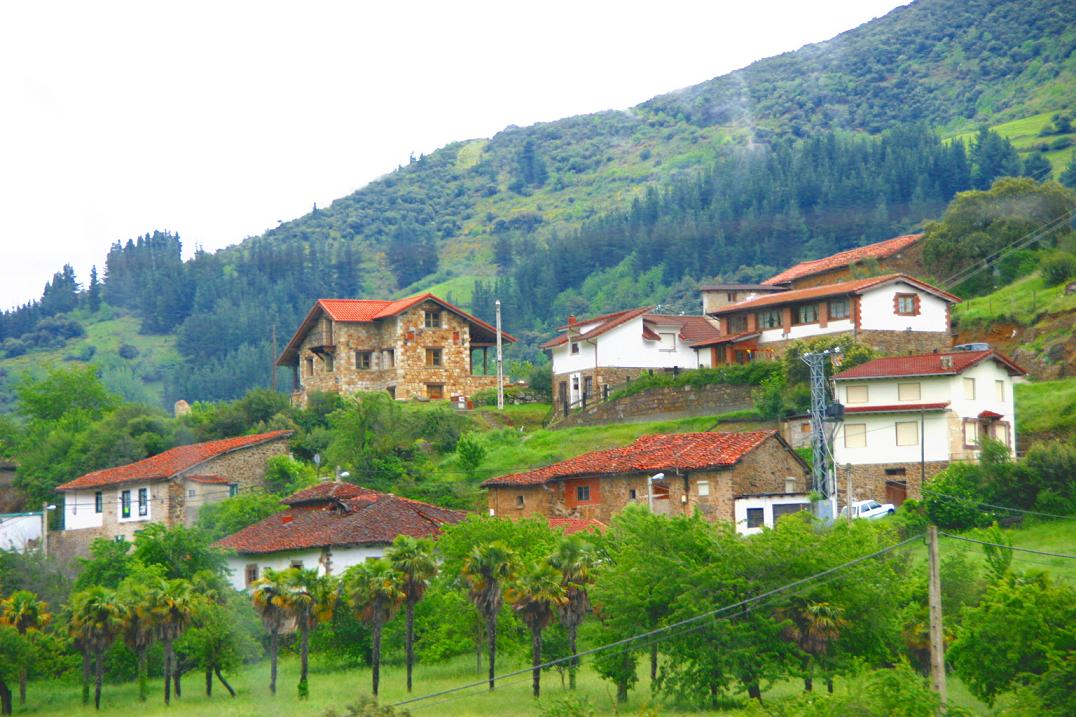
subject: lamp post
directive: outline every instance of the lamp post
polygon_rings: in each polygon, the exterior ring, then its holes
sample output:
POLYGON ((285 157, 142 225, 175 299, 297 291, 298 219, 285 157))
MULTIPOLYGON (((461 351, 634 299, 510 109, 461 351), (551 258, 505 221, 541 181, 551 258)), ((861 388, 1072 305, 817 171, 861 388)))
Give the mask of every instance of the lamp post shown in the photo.
POLYGON ((653 485, 653 481, 660 481, 664 480, 665 476, 664 472, 660 472, 647 478, 648 505, 651 513, 653 513, 654 508, 653 485))

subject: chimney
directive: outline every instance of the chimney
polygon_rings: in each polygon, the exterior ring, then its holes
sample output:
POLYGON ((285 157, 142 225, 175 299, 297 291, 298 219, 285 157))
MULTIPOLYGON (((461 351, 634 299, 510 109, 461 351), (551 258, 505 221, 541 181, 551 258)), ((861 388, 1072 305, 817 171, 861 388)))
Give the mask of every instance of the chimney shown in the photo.
POLYGON ((568 316, 568 326, 573 326, 578 323, 577 322, 577 318, 574 314, 568 316))
POLYGON ((952 356, 948 355, 940 355, 941 367, 944 369, 952 369, 953 365, 952 356))
POLYGON ((282 515, 281 518, 281 523, 286 525, 287 524, 291 523, 293 520, 293 516, 291 515, 282 515))

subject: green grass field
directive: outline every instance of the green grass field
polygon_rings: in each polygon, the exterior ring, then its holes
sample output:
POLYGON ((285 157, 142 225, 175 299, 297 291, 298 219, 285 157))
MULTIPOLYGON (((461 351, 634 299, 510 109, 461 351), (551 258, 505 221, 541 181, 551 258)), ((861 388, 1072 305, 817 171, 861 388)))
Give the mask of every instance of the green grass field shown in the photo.
POLYGON ((1051 314, 1060 314, 1076 311, 1076 294, 1065 294, 1063 285, 1048 286, 1037 272, 1020 279, 988 295, 969 299, 954 307, 953 316, 962 329, 968 326, 987 326, 992 323, 1002 321, 1025 325, 1033 325, 1040 316, 1051 314))
MULTIPOLYGON (((1052 124, 1052 117, 1058 112, 1050 111, 996 125, 990 128, 1003 137, 1009 140, 1023 158, 1032 152, 1038 152, 1051 163, 1055 178, 1067 165, 1073 150, 1076 146, 1076 133, 1058 135, 1040 136, 1038 132, 1052 124), (1073 142, 1073 146, 1050 150, 1052 143, 1066 138, 1073 142), (1040 145, 1046 145, 1046 151, 1040 151, 1040 145)), ((952 136, 953 139, 958 139, 970 144, 978 130, 964 130, 952 136)))
POLYGON ((1017 434, 1034 434, 1038 436, 1071 436, 1076 427, 1076 377, 1069 377, 1062 379, 1019 384, 1014 387, 1017 410, 1017 434))

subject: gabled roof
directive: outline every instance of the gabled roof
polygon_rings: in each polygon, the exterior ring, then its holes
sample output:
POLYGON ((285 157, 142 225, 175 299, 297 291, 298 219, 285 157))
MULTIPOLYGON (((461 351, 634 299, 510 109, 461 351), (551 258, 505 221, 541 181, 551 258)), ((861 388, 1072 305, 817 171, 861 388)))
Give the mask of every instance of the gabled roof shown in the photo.
POLYGON ((541 344, 539 348, 546 349, 567 343, 569 338, 569 331, 577 327, 597 324, 595 327, 581 334, 576 334, 582 338, 591 339, 651 311, 654 307, 648 306, 617 312, 575 322, 558 328, 563 333, 541 344))
POLYGON ((846 267, 850 265, 870 259, 882 259, 893 255, 917 242, 923 237, 922 233, 901 236, 838 253, 824 258, 802 262, 764 281, 763 284, 770 285, 788 282, 808 276, 846 267))
POLYGON ((873 378, 892 378, 912 376, 956 375, 989 358, 994 359, 1008 370, 1011 375, 1026 375, 1025 371, 1010 359, 993 350, 961 351, 890 357, 875 359, 842 372, 834 376, 834 380, 853 380, 873 378))
POLYGON ((730 335, 718 336, 710 339, 697 342, 691 345, 694 348, 700 348, 720 345, 727 343, 737 343, 757 337, 761 334, 757 331, 752 332, 748 331, 730 335))
POLYGON ((641 316, 644 322, 642 335, 645 339, 655 341, 661 338, 653 328, 659 326, 678 326, 678 337, 688 343, 714 338, 720 335, 718 329, 703 315, 671 315, 651 313, 654 307, 641 307, 578 321, 558 328, 560 335, 541 344, 541 348, 548 349, 567 343, 569 336, 569 328, 592 326, 589 330, 574 335, 580 339, 590 340, 630 321, 641 316))
POLYGON ((959 298, 936 287, 904 274, 895 273, 880 276, 846 281, 822 286, 780 292, 724 306, 709 313, 713 315, 726 314, 742 311, 777 306, 830 297, 860 294, 869 289, 895 282, 906 283, 952 303, 960 303, 959 298))
POLYGON ((713 432, 645 435, 624 447, 592 452, 533 470, 488 479, 482 485, 486 487, 521 485, 539 485, 572 477, 680 470, 694 470, 732 466, 771 437, 781 440, 776 430, 747 432, 713 432))
POLYGON ((283 551, 337 546, 391 543, 400 533, 416 537, 430 537, 441 533, 442 526, 459 522, 467 516, 464 512, 451 510, 390 494, 341 483, 323 483, 291 496, 283 501, 291 507, 218 541, 213 545, 243 554, 263 554, 283 551))
MULTIPOLYGON (((317 300, 276 362, 276 365, 290 365, 298 355, 298 349, 306 335, 322 313, 338 323, 369 323, 382 320, 396 316, 425 301, 432 301, 469 322, 491 337, 495 336, 496 331, 494 327, 439 297, 429 292, 397 300, 343 299, 321 299, 317 300)), ((507 342, 516 342, 516 338, 502 330, 502 339, 507 342)))
POLYGON ((165 480, 218 456, 291 436, 293 432, 289 430, 280 430, 261 434, 224 439, 176 447, 151 457, 130 464, 93 471, 59 486, 55 490, 63 491, 93 488, 135 481, 165 480))

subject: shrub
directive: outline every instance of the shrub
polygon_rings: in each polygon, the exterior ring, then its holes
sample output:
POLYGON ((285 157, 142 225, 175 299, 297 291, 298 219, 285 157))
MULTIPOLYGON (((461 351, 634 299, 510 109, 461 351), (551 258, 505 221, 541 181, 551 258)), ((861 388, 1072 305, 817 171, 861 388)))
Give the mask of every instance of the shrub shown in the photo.
POLYGON ((119 346, 118 353, 120 357, 129 360, 136 358, 140 353, 137 347, 130 344, 124 343, 119 346))
POLYGON ((1058 251, 1047 254, 1042 260, 1040 265, 1043 278, 1048 286, 1054 286, 1062 283, 1071 277, 1076 276, 1076 257, 1069 253, 1058 251))
POLYGON ((965 463, 954 463, 928 481, 923 491, 923 505, 930 520, 941 528, 963 530, 975 527, 985 527, 994 520, 994 516, 982 510, 980 504, 983 489, 980 468, 976 465, 965 463))

